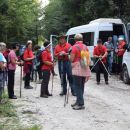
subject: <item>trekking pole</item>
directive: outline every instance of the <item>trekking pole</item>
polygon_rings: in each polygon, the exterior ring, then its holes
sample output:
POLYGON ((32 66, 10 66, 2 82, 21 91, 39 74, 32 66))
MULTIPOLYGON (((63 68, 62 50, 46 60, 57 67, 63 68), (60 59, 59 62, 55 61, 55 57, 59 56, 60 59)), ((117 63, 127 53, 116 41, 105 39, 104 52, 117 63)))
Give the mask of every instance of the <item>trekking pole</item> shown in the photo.
POLYGON ((69 97, 69 91, 70 85, 67 90, 67 97, 66 102, 68 105, 69 97))
POLYGON ((100 60, 100 57, 96 62, 91 69, 91 72, 100 60))
POLYGON ((104 67, 106 71, 107 72, 109 77, 111 76, 106 67, 100 58, 100 61, 104 67))
POLYGON ((51 93, 53 96, 53 85, 54 75, 52 73, 52 86, 51 93))
POLYGON ((21 71, 20 78, 20 97, 21 99, 22 91, 22 65, 19 67, 21 67, 21 71))

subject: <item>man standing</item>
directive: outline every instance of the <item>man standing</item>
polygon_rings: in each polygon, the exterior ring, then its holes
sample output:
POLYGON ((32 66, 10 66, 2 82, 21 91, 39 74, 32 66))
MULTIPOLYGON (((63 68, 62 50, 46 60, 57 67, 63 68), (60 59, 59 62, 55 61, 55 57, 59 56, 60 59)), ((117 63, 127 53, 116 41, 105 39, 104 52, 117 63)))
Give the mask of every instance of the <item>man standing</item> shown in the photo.
POLYGON ((85 61, 88 63, 86 67, 82 67, 81 64, 81 51, 83 51, 87 53, 89 53, 88 50, 87 46, 83 44, 83 36, 80 34, 76 34, 75 36, 75 40, 76 42, 72 48, 72 50, 71 54, 70 59, 72 63, 72 68, 73 82, 76 92, 76 98, 77 98, 75 103, 71 105, 74 110, 80 110, 85 108, 84 105, 84 100, 83 96, 84 92, 85 82, 87 79, 87 82, 90 76, 89 61, 89 59, 87 59, 88 61, 85 61))
POLYGON ((48 86, 50 78, 51 71, 54 66, 54 62, 53 64, 51 53, 50 51, 51 45, 50 47, 50 42, 46 41, 44 44, 45 49, 42 53, 42 64, 43 62, 42 67, 42 74, 43 72, 42 79, 41 90, 40 97, 47 98, 49 97, 47 96, 51 96, 53 95, 49 93, 48 86))
POLYGON ((95 59, 96 57, 96 62, 94 63, 97 63, 95 67, 96 67, 96 78, 98 86, 100 83, 100 74, 103 70, 105 81, 105 83, 108 84, 108 74, 106 70, 107 68, 107 59, 106 59, 108 52, 107 54, 107 49, 103 44, 102 46, 102 41, 100 38, 97 42, 97 46, 94 48, 93 55, 95 59))
POLYGON ((107 56, 107 60, 108 70, 110 74, 112 71, 113 55, 113 53, 114 47, 112 41, 112 37, 108 37, 108 41, 103 44, 106 46, 108 54, 107 56))
POLYGON ((33 64, 32 60, 35 58, 32 51, 32 42, 30 39, 27 43, 26 48, 23 55, 24 61, 24 66, 25 80, 25 87, 24 85, 25 89, 31 89, 34 87, 30 86, 30 77, 32 69, 33 64))
POLYGON ((74 89, 72 87, 72 80, 71 65, 68 57, 69 51, 69 50, 71 47, 71 45, 70 44, 66 42, 66 37, 65 35, 61 35, 60 37, 59 35, 59 43, 60 44, 56 45, 54 52, 54 54, 58 59, 58 65, 59 73, 61 80, 61 84, 63 88, 61 89, 63 89, 61 93, 60 94, 61 96, 66 95, 67 91, 67 86, 66 75, 67 73, 67 77, 69 81, 69 84, 71 88, 72 95, 75 95, 74 89))
MULTIPOLYGON (((125 52, 125 48, 126 42, 125 43, 124 38, 120 37, 119 36, 118 42, 119 42, 116 50, 115 50, 117 55, 118 63, 118 73, 121 73, 122 71, 122 64, 123 56, 125 52)), ((120 74, 120 76, 121 76, 121 75, 120 74)))
POLYGON ((21 63, 16 61, 18 61, 16 54, 16 51, 20 50, 19 49, 19 45, 17 43, 13 43, 15 44, 12 44, 12 49, 9 54, 8 57, 8 95, 10 99, 17 99, 17 98, 14 94, 14 86, 15 76, 16 64, 20 64, 21 63))

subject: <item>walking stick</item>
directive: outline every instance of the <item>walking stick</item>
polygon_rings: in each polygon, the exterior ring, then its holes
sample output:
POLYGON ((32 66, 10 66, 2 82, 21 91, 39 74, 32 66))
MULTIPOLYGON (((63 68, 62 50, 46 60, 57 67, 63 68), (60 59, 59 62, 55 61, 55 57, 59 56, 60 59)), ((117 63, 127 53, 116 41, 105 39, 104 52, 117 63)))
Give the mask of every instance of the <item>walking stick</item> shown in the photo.
POLYGON ((107 72, 109 77, 111 76, 106 67, 100 58, 100 61, 104 67, 106 71, 107 72))
POLYGON ((91 69, 91 72, 97 64, 101 59, 99 58, 96 62, 91 69))
POLYGON ((69 96, 69 91, 70 85, 67 90, 67 99, 66 103, 68 104, 69 96))
POLYGON ((21 99, 22 91, 22 65, 19 67, 21 67, 21 71, 20 78, 20 97, 21 99))
POLYGON ((53 96, 53 85, 54 75, 52 73, 52 86, 51 93, 53 96))

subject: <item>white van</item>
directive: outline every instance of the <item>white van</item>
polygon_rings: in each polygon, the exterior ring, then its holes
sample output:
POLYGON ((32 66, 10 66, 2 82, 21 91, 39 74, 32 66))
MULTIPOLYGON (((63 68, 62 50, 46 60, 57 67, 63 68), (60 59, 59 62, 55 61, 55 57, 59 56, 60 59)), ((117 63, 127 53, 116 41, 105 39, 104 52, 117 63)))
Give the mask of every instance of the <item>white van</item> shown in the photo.
POLYGON ((128 38, 128 46, 127 50, 124 54, 123 59, 123 65, 122 63, 123 67, 123 70, 122 75, 124 83, 129 84, 130 84, 130 22, 127 26, 128 38))
POLYGON ((74 44, 74 35, 79 33, 83 34, 84 45, 85 44, 87 45, 90 52, 91 60, 92 60, 91 65, 93 65, 93 55, 92 55, 94 47, 97 45, 97 41, 98 39, 102 39, 103 42, 106 42, 107 41, 109 36, 113 37, 114 44, 118 43, 117 42, 118 37, 123 35, 127 41, 127 32, 124 24, 121 19, 114 19, 104 18, 100 18, 102 19, 97 19, 90 22, 89 24, 80 26, 74 27, 68 30, 69 31, 65 34, 69 37, 67 39, 69 43, 74 44))

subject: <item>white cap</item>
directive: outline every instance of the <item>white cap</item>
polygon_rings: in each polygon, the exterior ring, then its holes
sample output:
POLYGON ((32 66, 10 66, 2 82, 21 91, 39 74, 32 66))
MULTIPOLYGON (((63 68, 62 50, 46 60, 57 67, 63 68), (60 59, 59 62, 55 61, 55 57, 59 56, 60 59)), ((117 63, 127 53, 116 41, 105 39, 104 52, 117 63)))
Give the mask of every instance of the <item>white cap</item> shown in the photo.
POLYGON ((123 37, 119 37, 118 40, 119 41, 121 41, 125 39, 123 37))
POLYGON ((30 40, 28 40, 27 43, 32 43, 32 41, 30 40))

